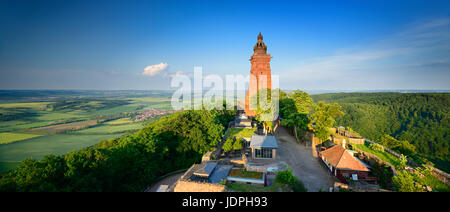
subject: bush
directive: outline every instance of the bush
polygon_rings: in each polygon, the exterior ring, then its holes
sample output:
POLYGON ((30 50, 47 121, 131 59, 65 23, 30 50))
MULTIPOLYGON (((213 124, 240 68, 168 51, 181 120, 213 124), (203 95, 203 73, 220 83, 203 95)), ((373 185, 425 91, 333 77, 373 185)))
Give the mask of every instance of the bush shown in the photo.
POLYGON ((290 170, 280 171, 278 172, 276 176, 276 181, 281 183, 291 185, 291 184, 295 184, 298 180, 294 175, 293 177, 292 170, 288 169, 290 170))
POLYGON ((369 146, 369 148, 375 151, 384 152, 384 146, 380 145, 381 144, 371 143, 369 146))
POLYGON ((280 171, 277 173, 275 181, 280 183, 289 185, 295 193, 296 192, 306 192, 307 190, 304 186, 303 184, 297 177, 293 176, 292 171, 293 170, 287 169, 289 170, 281 171, 280 171))
POLYGON ((400 192, 422 192, 425 190, 417 184, 416 184, 414 180, 414 176, 404 170, 398 172, 398 176, 394 176, 393 178, 393 182, 396 190, 400 192))

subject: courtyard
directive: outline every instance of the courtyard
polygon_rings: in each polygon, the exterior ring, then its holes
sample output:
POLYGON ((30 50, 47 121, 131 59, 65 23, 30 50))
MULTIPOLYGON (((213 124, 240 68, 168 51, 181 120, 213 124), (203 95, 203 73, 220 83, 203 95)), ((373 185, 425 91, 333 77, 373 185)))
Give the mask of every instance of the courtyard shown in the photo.
POLYGON ((333 187, 335 181, 334 179, 324 165, 315 157, 313 155, 311 147, 307 147, 302 144, 298 143, 295 138, 291 135, 289 133, 284 127, 280 127, 279 131, 276 136, 278 140, 279 149, 277 155, 277 161, 284 162, 293 169, 293 175, 297 177, 302 181, 309 192, 328 191, 330 187, 333 187))

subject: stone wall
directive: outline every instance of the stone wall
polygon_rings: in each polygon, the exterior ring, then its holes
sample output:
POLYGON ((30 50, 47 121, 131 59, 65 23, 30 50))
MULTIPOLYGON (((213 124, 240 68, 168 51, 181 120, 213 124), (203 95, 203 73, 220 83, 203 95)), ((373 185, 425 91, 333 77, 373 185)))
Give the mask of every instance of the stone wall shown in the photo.
MULTIPOLYGON (((384 151, 398 158, 401 158, 401 154, 399 154, 396 152, 386 147, 385 146, 384 151)), ((407 159, 407 165, 409 165, 413 167, 419 167, 419 165, 418 164, 411 160, 407 159)), ((367 139, 364 140, 367 142, 373 144, 379 144, 377 143, 367 139)))
POLYGON ((226 189, 225 185, 209 183, 196 182, 190 181, 179 180, 176 185, 174 189, 174 192, 224 192, 226 189))
POLYGON ((348 138, 348 142, 351 144, 364 144, 365 140, 365 139, 350 138, 348 138))
POLYGON ((247 171, 251 171, 258 172, 267 173, 267 167, 259 166, 247 166, 246 169, 247 171))
MULTIPOLYGON (((434 167, 430 167, 429 165, 423 165, 433 169, 432 174, 435 177, 439 180, 445 183, 445 184, 450 185, 450 175, 447 173, 434 167)), ((385 147, 385 149, 384 151, 400 159, 401 155, 394 151, 390 149, 385 147)), ((408 159, 407 164, 413 167, 419 167, 419 165, 413 161, 408 159)), ((377 143, 370 140, 364 140, 367 141, 369 143, 377 143)), ((395 171, 395 175, 397 175, 396 173, 395 171)), ((375 157, 377 156, 372 155, 375 157)), ((393 167, 394 166, 390 167, 393 168, 393 167)), ((370 153, 365 153, 368 154, 370 153)))
POLYGON ((361 159, 368 161, 369 161, 369 165, 373 165, 375 163, 383 164, 389 166, 391 169, 395 177, 396 176, 398 175, 396 168, 391 164, 387 162, 382 160, 376 156, 370 153, 357 149, 353 149, 359 153, 360 153, 360 157, 362 156, 363 158, 361 159))
POLYGON ((428 165, 424 165, 426 166, 433 169, 432 174, 435 177, 439 180, 450 186, 450 175, 447 173, 443 171, 436 168, 432 167, 428 165))
POLYGON ((342 144, 343 140, 347 141, 346 142, 346 143, 355 144, 364 144, 365 140, 366 139, 360 138, 347 138, 349 137, 344 138, 340 138, 332 137, 333 142, 337 144, 342 144))

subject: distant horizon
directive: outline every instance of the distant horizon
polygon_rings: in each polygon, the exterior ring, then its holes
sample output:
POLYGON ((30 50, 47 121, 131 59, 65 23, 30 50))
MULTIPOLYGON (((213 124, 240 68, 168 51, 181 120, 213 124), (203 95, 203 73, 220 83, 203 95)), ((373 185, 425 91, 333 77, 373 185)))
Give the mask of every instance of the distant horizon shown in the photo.
MULTIPOLYGON (((352 90, 338 89, 334 90, 326 89, 314 89, 310 90, 296 89, 280 89, 280 90, 289 92, 295 90, 300 90, 304 91, 308 93, 313 92, 321 92, 338 93, 342 92, 343 93, 372 92, 372 93, 381 92, 392 92, 396 93, 401 92, 424 93, 441 93, 450 92, 450 89, 376 89, 358 90, 356 89, 352 90)), ((0 92, 5 91, 95 91, 123 91, 175 91, 178 89, 0 89, 0 92)), ((205 89, 202 91, 209 91, 212 89, 205 89)), ((226 91, 225 89, 220 91, 226 91)), ((238 91, 243 91, 241 90, 235 90, 238 91)), ((191 91, 194 92, 196 91, 191 91)))

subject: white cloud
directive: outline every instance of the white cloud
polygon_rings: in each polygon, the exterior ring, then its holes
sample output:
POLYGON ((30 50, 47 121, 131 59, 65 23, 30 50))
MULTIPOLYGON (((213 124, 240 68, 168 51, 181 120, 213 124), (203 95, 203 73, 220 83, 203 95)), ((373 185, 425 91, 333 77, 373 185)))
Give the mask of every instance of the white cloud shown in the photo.
POLYGON ((161 63, 159 64, 151 65, 146 67, 143 72, 142 75, 149 76, 154 76, 158 74, 162 71, 166 69, 167 69, 168 65, 167 63, 161 63))

